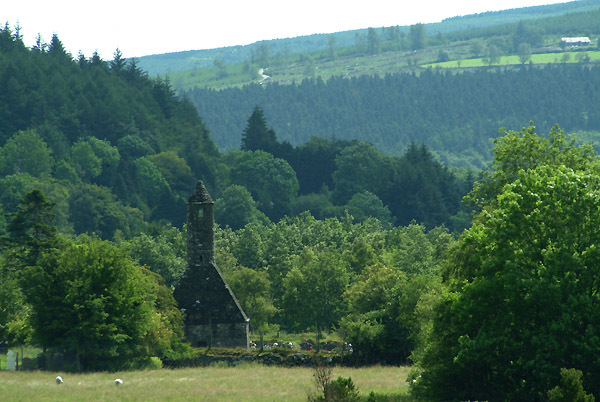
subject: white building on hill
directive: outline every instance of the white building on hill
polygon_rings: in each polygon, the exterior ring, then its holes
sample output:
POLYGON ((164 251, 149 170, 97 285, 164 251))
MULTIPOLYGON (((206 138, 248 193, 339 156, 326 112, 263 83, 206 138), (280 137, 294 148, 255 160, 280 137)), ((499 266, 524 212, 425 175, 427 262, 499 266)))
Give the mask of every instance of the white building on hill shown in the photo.
POLYGON ((590 45, 591 43, 589 37, 563 37, 562 39, 561 37, 561 42, 571 46, 575 46, 590 45))

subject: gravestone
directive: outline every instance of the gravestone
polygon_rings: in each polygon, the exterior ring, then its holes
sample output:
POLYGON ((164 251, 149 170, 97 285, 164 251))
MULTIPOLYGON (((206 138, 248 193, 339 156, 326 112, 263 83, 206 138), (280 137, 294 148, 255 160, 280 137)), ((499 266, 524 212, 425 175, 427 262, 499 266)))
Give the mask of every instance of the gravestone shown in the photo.
POLYGON ((14 351, 13 350, 9 350, 7 354, 7 370, 12 371, 16 370, 16 355, 14 351))

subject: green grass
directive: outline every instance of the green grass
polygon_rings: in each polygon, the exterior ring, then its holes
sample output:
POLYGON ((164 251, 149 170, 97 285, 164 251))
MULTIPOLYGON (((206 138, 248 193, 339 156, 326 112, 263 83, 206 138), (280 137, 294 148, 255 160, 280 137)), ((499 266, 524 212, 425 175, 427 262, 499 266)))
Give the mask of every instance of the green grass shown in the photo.
MULTIPOLYGON (((600 61, 600 51, 588 51, 586 52, 565 52, 555 53, 533 54, 530 60, 533 64, 564 63, 575 63, 579 62, 577 55, 584 53, 588 55, 591 63, 600 61), (566 60, 564 58, 566 53, 569 55, 566 60)), ((471 59, 446 61, 446 62, 424 64, 420 67, 429 68, 462 68, 483 67, 491 65, 483 59, 485 58, 473 58, 471 59)), ((501 56, 499 63, 493 63, 492 66, 498 66, 517 65, 522 64, 518 56, 516 55, 509 56, 501 56)))
MULTIPOLYGON (((306 401, 309 394, 316 391, 311 369, 270 367, 254 364, 249 364, 231 368, 215 367, 171 370, 138 371, 109 373, 71 374, 51 372, 0 372, 0 396, 8 397, 12 401, 158 401, 306 401), (58 374, 64 377, 64 384, 58 386, 54 380, 58 374), (124 381, 123 385, 117 387, 114 383, 115 378, 120 378, 124 381)), ((377 367, 364 368, 334 368, 332 377, 350 377, 358 388, 361 396, 366 398, 372 390, 378 396, 378 400, 409 400, 406 379, 409 371, 408 367, 377 367)))
MULTIPOLYGON (((408 51, 396 51, 384 52, 374 55, 344 55, 332 58, 316 56, 303 59, 297 55, 274 60, 263 73, 271 77, 270 82, 277 82, 281 84, 288 84, 301 81, 306 78, 320 77, 325 80, 333 76, 353 77, 358 76, 414 71, 418 64, 435 62, 437 49, 433 48, 427 48, 418 52, 408 51)), ((240 64, 226 66, 226 76, 220 76, 217 67, 201 68, 169 74, 173 86, 179 90, 186 90, 197 86, 218 89, 240 86, 252 83, 260 83, 262 80, 258 74, 259 66, 254 64, 247 66, 242 63, 240 64)))
MULTIPOLYGON (((429 47, 418 51, 392 51, 371 55, 343 55, 335 58, 315 57, 301 60, 296 56, 288 56, 270 64, 264 73, 271 77, 270 82, 277 82, 283 84, 297 83, 306 78, 319 77, 326 80, 333 76, 354 77, 365 75, 383 75, 404 72, 414 72, 418 74, 425 68, 442 68, 446 69, 486 67, 490 65, 484 58, 468 58, 470 42, 464 41, 442 46, 429 47), (444 62, 436 62, 440 48, 445 50, 452 60, 444 62)), ((254 64, 225 65, 226 75, 220 75, 218 67, 201 68, 170 74, 171 81, 176 89, 190 89, 197 86, 218 89, 241 86, 252 83, 259 83, 263 81, 258 74, 259 65, 254 64)), ((533 54, 530 60, 532 64, 543 65, 550 63, 577 63, 581 54, 589 55, 589 62, 600 62, 600 50, 588 50, 573 52, 560 52, 533 54)), ((499 63, 493 63, 492 66, 509 66, 522 64, 517 55, 501 56, 499 63)))

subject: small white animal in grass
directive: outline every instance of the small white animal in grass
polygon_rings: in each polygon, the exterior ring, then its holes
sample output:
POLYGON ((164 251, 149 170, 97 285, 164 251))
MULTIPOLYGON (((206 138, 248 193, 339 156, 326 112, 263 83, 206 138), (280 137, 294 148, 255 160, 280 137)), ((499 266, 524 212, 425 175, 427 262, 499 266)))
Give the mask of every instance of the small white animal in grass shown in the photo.
POLYGON ((116 379, 115 381, 115 385, 118 386, 123 384, 123 383, 122 379, 116 379))
POLYGON ((56 383, 59 384, 63 384, 64 382, 62 377, 61 376, 57 376, 56 379, 56 383))

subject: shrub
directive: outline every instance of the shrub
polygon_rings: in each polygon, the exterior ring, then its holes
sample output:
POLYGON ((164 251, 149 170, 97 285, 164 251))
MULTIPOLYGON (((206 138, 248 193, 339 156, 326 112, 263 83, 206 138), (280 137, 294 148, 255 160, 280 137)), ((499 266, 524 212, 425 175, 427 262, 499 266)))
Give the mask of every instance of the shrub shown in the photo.
POLYGON ((338 377, 335 381, 331 381, 332 367, 321 364, 316 360, 315 360, 313 368, 313 374, 318 389, 321 394, 316 396, 309 396, 308 400, 312 402, 321 401, 359 401, 359 395, 355 385, 349 376, 349 378, 338 377))

